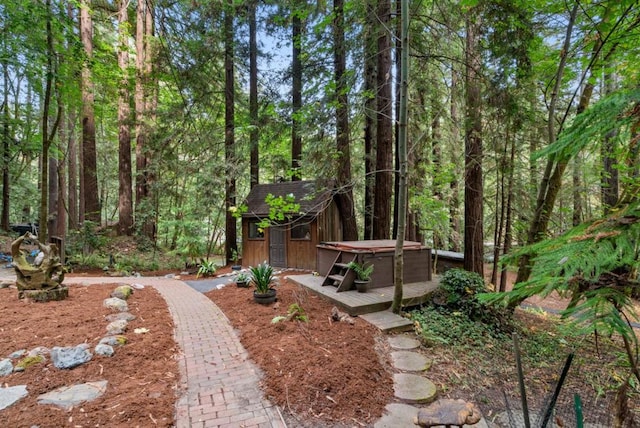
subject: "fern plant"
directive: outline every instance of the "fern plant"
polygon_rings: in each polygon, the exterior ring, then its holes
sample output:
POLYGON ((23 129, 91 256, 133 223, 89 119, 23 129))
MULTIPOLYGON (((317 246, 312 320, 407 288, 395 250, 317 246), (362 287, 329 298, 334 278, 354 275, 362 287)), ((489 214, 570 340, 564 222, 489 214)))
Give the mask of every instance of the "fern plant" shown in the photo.
POLYGON ((513 263, 524 254, 532 255, 533 265, 531 277, 528 281, 516 284, 511 292, 503 293, 487 293, 478 297, 485 302, 503 302, 510 305, 516 304, 533 295, 545 297, 554 291, 571 300, 561 315, 569 320, 576 331, 582 333, 608 334, 617 333, 623 338, 632 374, 640 381, 640 358, 638 354, 638 339, 631 326, 631 321, 639 319, 633 310, 632 297, 640 296, 640 202, 636 201, 614 211, 606 217, 576 227, 562 236, 525 247, 504 260, 513 263))
POLYGON ((361 264, 354 261, 348 263, 348 267, 355 273, 358 280, 363 281, 369 281, 373 272, 374 268, 374 264, 367 264, 365 263, 361 264))

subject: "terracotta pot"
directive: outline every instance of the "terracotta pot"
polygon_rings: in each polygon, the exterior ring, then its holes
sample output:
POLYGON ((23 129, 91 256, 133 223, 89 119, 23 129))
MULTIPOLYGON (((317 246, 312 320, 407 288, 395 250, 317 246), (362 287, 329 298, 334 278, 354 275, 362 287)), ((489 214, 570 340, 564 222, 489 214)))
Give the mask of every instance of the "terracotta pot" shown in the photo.
POLYGON ((254 301, 261 304, 269 304, 275 302, 277 298, 276 295, 276 290, 272 288, 266 293, 259 293, 256 291, 254 291, 254 301))
POLYGON ((354 280, 354 284, 356 285, 357 291, 363 293, 368 291, 370 280, 362 281, 364 280, 354 280))

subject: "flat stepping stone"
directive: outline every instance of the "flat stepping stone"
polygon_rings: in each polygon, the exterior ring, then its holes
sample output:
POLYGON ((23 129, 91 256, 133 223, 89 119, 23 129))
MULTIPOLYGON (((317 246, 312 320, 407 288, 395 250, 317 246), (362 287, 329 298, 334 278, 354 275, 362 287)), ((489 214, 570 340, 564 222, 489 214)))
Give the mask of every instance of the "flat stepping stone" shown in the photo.
POLYGON ((385 405, 385 413, 379 420, 374 423, 374 428, 418 428, 414 423, 414 419, 417 415, 419 409, 418 408, 408 404, 394 403, 385 405))
POLYGON ((38 404, 50 404, 67 410, 77 404, 87 401, 91 401, 99 397, 105 393, 107 387, 108 381, 105 380, 101 381, 91 382, 75 385, 68 387, 62 387, 39 396, 38 399, 38 404))
POLYGON ((431 381, 419 375, 402 373, 396 373, 394 376, 394 391, 395 397, 406 403, 414 404, 423 403, 421 404, 429 403, 435 400, 437 395, 437 388, 431 381))
POLYGON ((8 387, 4 388, 0 387, 0 411, 10 406, 19 400, 27 396, 28 395, 27 386, 25 385, 17 385, 19 386, 8 387))
POLYGON ((419 353, 411 351, 393 351, 391 355, 393 366, 398 370, 419 372, 428 370, 431 366, 431 361, 425 356, 419 353))
POLYGON ((400 332, 413 330, 413 321, 394 313, 389 310, 382 311, 359 315, 359 317, 363 319, 376 327, 381 331, 385 333, 400 332))
POLYGON ((399 350, 410 350, 415 349, 420 347, 420 342, 413 337, 405 334, 401 335, 397 335, 388 337, 388 342, 390 346, 394 349, 399 350))

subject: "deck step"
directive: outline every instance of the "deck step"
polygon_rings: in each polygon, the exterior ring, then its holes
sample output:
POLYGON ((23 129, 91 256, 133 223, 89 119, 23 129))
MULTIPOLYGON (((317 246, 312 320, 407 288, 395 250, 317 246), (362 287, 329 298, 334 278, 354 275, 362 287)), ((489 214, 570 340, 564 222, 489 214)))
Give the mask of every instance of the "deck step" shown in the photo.
POLYGON ((360 315, 358 316, 376 327, 380 330, 385 333, 408 331, 413 329, 413 322, 410 320, 394 313, 389 310, 374 312, 360 315))
POLYGON ((335 274, 331 274, 333 275, 328 275, 328 278, 335 281, 341 282, 344 280, 344 276, 343 275, 335 274))
POLYGON ((336 263, 333 265, 339 268, 346 269, 350 268, 349 267, 349 265, 345 263, 336 263))

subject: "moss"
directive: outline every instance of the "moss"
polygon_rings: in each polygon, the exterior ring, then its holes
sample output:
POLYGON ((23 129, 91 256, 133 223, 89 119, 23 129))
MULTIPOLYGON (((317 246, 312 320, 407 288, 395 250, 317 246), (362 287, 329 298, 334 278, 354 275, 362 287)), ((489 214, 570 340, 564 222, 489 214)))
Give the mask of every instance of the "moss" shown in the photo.
POLYGON ((17 369, 21 369, 23 370, 33 365, 44 362, 45 358, 41 355, 37 355, 33 356, 29 356, 24 358, 17 363, 16 366, 17 369))
POLYGON ((127 340, 128 339, 124 336, 118 335, 116 338, 117 343, 121 346, 126 344, 127 340))

